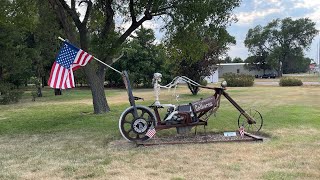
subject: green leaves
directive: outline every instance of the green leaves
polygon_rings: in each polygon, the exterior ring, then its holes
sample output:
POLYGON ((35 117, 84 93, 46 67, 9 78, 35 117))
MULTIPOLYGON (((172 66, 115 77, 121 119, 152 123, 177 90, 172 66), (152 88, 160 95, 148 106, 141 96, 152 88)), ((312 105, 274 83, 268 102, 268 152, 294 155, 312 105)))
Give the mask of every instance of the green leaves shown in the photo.
MULTIPOLYGON (((130 79, 131 83, 135 86, 144 87, 151 87, 151 82, 153 77, 153 73, 162 71, 162 66, 164 62, 165 56, 165 52, 163 47, 159 45, 154 45, 155 36, 153 30, 142 27, 136 31, 136 36, 132 36, 132 40, 128 43, 124 49, 125 54, 120 60, 113 64, 114 67, 120 70, 129 70, 130 79)), ((121 76, 111 70, 107 72, 106 78, 108 79, 110 85, 117 86, 122 85, 122 80, 121 76)))
MULTIPOLYGON (((246 37, 245 41, 245 45, 249 50, 249 52, 259 61, 254 61, 263 64, 268 63, 282 75, 282 71, 285 70, 283 67, 287 67, 293 59, 303 59, 303 50, 309 48, 314 38, 318 33, 318 31, 315 27, 315 23, 308 18, 304 18, 293 20, 290 18, 281 19, 276 19, 272 21, 263 27, 259 25, 249 30, 246 37)), ((304 62, 300 61, 298 66, 302 65, 304 62)))

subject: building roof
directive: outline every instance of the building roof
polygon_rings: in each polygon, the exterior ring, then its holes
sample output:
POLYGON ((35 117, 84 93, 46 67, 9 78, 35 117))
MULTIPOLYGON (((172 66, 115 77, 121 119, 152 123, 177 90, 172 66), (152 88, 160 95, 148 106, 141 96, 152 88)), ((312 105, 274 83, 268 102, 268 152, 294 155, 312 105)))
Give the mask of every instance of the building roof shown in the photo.
POLYGON ((226 66, 239 65, 244 65, 248 63, 221 63, 216 65, 221 66, 226 66))

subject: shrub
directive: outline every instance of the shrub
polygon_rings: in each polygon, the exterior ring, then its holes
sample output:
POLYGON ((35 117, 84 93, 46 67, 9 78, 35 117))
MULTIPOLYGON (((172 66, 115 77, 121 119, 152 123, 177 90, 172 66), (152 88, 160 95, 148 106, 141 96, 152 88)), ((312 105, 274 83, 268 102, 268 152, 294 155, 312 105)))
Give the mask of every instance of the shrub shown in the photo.
POLYGON ((204 79, 200 81, 200 85, 205 86, 207 86, 208 83, 207 80, 204 79))
POLYGON ((9 83, 0 83, 0 104, 9 104, 11 102, 17 102, 21 99, 23 92, 24 91, 21 91, 16 89, 15 90, 13 85, 9 83))
POLYGON ((295 78, 291 78, 285 77, 286 78, 281 78, 279 84, 281 86, 302 86, 303 84, 301 80, 295 78))
POLYGON ((223 75, 224 80, 227 81, 227 86, 234 87, 246 87, 253 86, 254 82, 254 76, 246 74, 239 74, 231 73, 227 73, 223 75))

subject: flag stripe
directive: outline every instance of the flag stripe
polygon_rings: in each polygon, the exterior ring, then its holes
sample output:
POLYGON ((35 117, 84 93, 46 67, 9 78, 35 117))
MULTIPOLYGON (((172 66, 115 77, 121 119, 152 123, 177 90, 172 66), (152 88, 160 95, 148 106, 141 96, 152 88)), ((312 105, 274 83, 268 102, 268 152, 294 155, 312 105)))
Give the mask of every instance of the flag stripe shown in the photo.
POLYGON ((75 56, 75 60, 74 64, 79 64, 80 59, 84 51, 80 50, 77 54, 76 58, 75 56))
POLYGON ((79 64, 80 66, 84 63, 85 59, 85 58, 87 54, 87 53, 83 52, 81 55, 80 60, 79 58, 79 63, 76 64, 79 64))
POLYGON ((62 87, 63 83, 64 85, 65 80, 64 76, 65 78, 66 69, 61 66, 60 67, 60 72, 58 73, 60 73, 58 81, 60 82, 57 84, 57 87, 62 87))
POLYGON ((80 51, 78 52, 79 56, 78 55, 77 59, 75 59, 75 63, 72 64, 75 66, 79 66, 79 64, 81 60, 83 53, 84 52, 80 51))
POLYGON ((54 84, 56 80, 55 81, 56 75, 56 74, 58 67, 57 63, 55 63, 52 69, 53 69, 52 74, 52 76, 50 78, 50 84, 49 82, 50 87, 54 87, 54 84))
POLYGON ((145 135, 149 137, 150 138, 152 138, 156 133, 156 132, 155 128, 149 128, 149 129, 145 135))
POLYGON ((55 61, 51 69, 50 76, 48 82, 49 86, 50 85, 52 78, 55 66, 56 62, 55 61))
POLYGON ((56 66, 57 64, 56 73, 53 75, 55 75, 54 80, 54 84, 53 85, 55 89, 57 87, 57 83, 58 85, 60 81, 59 80, 61 66, 57 63, 56 66))

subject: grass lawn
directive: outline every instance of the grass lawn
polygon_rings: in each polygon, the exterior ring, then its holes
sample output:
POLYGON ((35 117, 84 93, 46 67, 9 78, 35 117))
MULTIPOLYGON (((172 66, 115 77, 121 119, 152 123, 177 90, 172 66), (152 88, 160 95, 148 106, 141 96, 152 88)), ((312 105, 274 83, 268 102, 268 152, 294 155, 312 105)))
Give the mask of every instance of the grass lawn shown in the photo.
MULTIPOLYGON (((320 179, 320 86, 303 86, 301 87, 266 87, 228 88, 228 92, 244 109, 255 108, 262 113, 264 120, 262 133, 269 137, 267 141, 260 143, 228 143, 184 145, 176 145, 145 147, 137 147, 124 141, 118 130, 118 119, 123 110, 129 107, 125 90, 109 89, 106 92, 111 110, 109 114, 93 115, 91 93, 88 89, 77 89, 64 91, 62 96, 53 97, 53 90, 44 89, 44 97, 31 101, 31 94, 27 91, 20 103, 0 106, 0 179, 120 179, 168 179, 172 180, 197 179, 320 179)), ((236 130, 238 113, 228 101, 223 99, 217 114, 209 120, 208 131, 219 132, 236 130)), ((191 96, 186 87, 180 86, 177 90, 180 95, 180 102, 173 100, 172 93, 162 89, 160 97, 162 103, 184 103, 196 100, 210 95, 210 90, 201 90, 199 96, 191 96)), ((141 89, 133 91, 136 96, 144 97, 145 101, 139 101, 139 104, 148 105, 153 102, 153 93, 151 89, 141 89)), ((164 130, 157 135, 174 134, 176 130, 164 130)))

